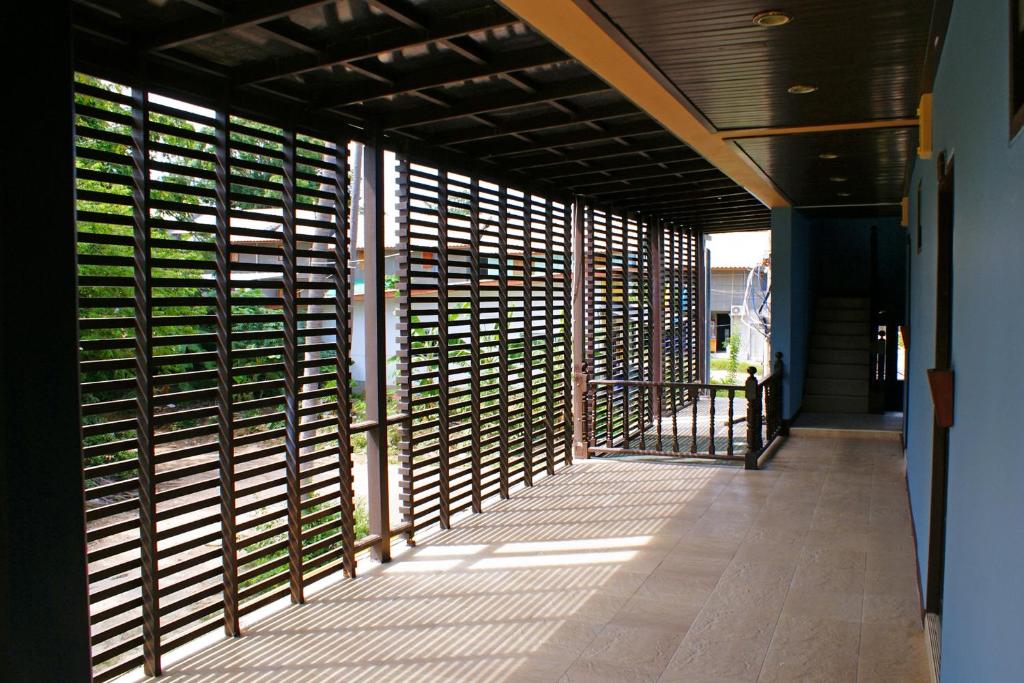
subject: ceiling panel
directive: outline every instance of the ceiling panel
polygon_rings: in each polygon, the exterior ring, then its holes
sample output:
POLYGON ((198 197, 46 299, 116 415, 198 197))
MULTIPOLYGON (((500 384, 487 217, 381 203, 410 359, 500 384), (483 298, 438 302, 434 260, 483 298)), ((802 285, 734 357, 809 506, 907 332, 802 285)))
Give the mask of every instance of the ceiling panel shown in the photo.
POLYGON ((931 6, 930 0, 860 0, 856 2, 824 2, 820 0, 793 0, 782 7, 793 19, 784 26, 766 28, 753 24, 753 15, 777 7, 754 0, 645 0, 595 0, 595 4, 621 29, 718 129, 834 123, 915 116, 928 35, 931 6), (793 84, 817 85, 818 91, 807 95, 791 95, 786 89, 793 84))
POLYGON ((906 161, 917 144, 917 128, 894 128, 830 133, 822 133, 751 138, 736 142, 776 183, 797 205, 897 203, 901 200, 906 161), (821 154, 837 154, 836 159, 822 159, 821 154))

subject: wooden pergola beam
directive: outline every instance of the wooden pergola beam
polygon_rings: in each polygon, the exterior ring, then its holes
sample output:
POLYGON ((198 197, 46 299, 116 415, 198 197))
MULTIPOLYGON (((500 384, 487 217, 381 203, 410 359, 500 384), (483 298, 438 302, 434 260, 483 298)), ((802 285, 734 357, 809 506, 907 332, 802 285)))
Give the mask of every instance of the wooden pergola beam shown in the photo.
POLYGON ((634 199, 656 196, 663 196, 674 191, 683 192, 695 190, 733 189, 737 186, 719 173, 719 176, 706 179, 660 183, 647 183, 638 187, 628 187, 616 190, 589 191, 583 194, 594 199, 599 202, 615 202, 630 201, 634 199))
POLYGON ((668 143, 642 144, 636 144, 631 148, 625 149, 618 145, 611 151, 596 152, 590 149, 566 152, 560 158, 521 164, 509 164, 507 168, 521 170, 543 168, 562 165, 567 166, 574 164, 627 156, 641 156, 647 153, 654 152, 676 150, 681 154, 691 151, 688 147, 674 140, 668 143))
POLYGON ((599 186, 620 187, 626 185, 634 189, 644 189, 645 181, 671 177, 690 178, 694 176, 709 175, 715 178, 723 177, 721 172, 699 157, 692 160, 700 163, 702 167, 692 168, 678 168, 677 166, 653 172, 629 173, 617 173, 613 179, 581 183, 565 184, 568 189, 585 192, 592 191, 600 192, 599 186))
POLYGON ((142 43, 142 50, 151 52, 162 51, 207 38, 221 32, 245 28, 279 19, 301 10, 332 4, 329 0, 251 0, 233 15, 220 12, 211 13, 208 19, 199 20, 191 19, 169 27, 164 31, 149 38, 142 43))
MULTIPOLYGON (((628 138, 641 135, 664 133, 663 128, 655 122, 648 119, 620 126, 613 134, 602 132, 586 130, 562 134, 558 136, 557 140, 546 141, 542 144, 501 146, 496 143, 487 143, 487 150, 481 150, 479 156, 483 159, 489 160, 545 151, 551 151, 572 146, 597 142, 608 142, 618 138, 628 138)), ((465 150, 465 154, 471 154, 471 150, 465 150)), ((628 151, 625 147, 622 151, 628 151)))
POLYGON ((716 200, 720 197, 727 201, 739 198, 745 201, 753 199, 748 193, 740 189, 738 191, 732 192, 710 191, 705 193, 679 193, 672 195, 659 195, 658 197, 642 201, 620 202, 615 203, 616 207, 628 211, 643 211, 648 210, 659 211, 666 211, 684 207, 694 202, 716 200))
MULTIPOLYGON (((707 161, 691 152, 687 154, 660 155, 655 157, 641 156, 638 161, 612 163, 597 165, 589 165, 585 168, 577 167, 575 171, 568 170, 551 174, 533 171, 531 175, 548 180, 575 179, 585 179, 589 177, 614 173, 618 177, 619 172, 656 167, 666 168, 676 168, 679 164, 701 163, 707 167, 707 161)), ((623 176, 628 180, 628 176, 623 176)))
POLYGON ((417 111, 395 115, 376 117, 376 122, 381 130, 393 130, 418 126, 470 116, 540 104, 564 98, 590 94, 609 90, 609 86, 598 79, 588 78, 562 85, 538 89, 537 93, 515 92, 497 95, 487 98, 475 98, 468 102, 445 109, 432 108, 426 111, 417 111))
POLYGON ((478 128, 441 135, 432 136, 431 142, 440 145, 457 145, 511 135, 536 132, 582 123, 639 115, 643 114, 629 103, 618 103, 589 109, 582 113, 547 113, 514 123, 488 128, 478 128))
MULTIPOLYGON (((702 173, 713 173, 721 175, 719 170, 701 158, 697 156, 669 161, 664 159, 644 164, 636 164, 632 166, 621 166, 582 171, 574 176, 559 176, 563 177, 582 177, 583 182, 567 181, 565 186, 573 190, 581 189, 603 185, 617 186, 626 183, 642 182, 654 178, 698 175, 702 173), (607 177, 598 179, 592 177, 595 173, 604 174, 610 172, 615 173, 609 180, 607 177)), ((542 176, 548 179, 555 179, 550 176, 542 176)))
POLYGON ((281 78, 295 76, 314 70, 355 61, 402 50, 426 45, 476 32, 521 23, 516 18, 497 6, 487 6, 447 17, 444 21, 424 29, 398 28, 384 33, 369 35, 355 35, 313 55, 303 54, 291 57, 270 59, 251 66, 240 67, 236 72, 234 80, 239 85, 258 83, 281 78))
POLYGON ((316 101, 316 106, 324 108, 337 108, 382 98, 412 93, 416 91, 456 84, 464 81, 500 75, 512 71, 519 71, 569 61, 568 57, 555 47, 539 47, 496 56, 492 61, 483 63, 462 63, 441 69, 424 69, 415 71, 408 76, 379 85, 372 85, 362 88, 350 88, 335 96, 325 95, 316 101))

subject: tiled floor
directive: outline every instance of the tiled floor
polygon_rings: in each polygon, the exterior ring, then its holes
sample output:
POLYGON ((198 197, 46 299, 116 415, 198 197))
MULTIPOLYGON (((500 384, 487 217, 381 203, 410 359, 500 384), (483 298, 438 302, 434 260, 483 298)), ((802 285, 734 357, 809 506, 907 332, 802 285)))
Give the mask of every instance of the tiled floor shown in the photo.
POLYGON ((324 590, 302 607, 290 608, 254 626, 240 640, 224 641, 168 668, 164 679, 173 682, 312 681, 926 681, 924 638, 919 620, 912 541, 898 441, 793 437, 763 471, 749 473, 732 467, 590 460, 583 462, 406 553, 400 560, 324 590))

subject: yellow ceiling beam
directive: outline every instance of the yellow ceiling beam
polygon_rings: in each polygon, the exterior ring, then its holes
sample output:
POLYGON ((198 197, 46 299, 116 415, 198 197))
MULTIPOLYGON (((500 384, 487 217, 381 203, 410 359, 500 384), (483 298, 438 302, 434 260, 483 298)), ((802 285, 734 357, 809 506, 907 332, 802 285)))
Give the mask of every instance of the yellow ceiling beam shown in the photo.
POLYGON ((716 131, 695 109, 671 83, 667 81, 615 27, 585 0, 501 0, 502 4, 613 87, 768 207, 790 206, 791 202, 756 164, 734 144, 718 136, 716 131))
POLYGON ((790 135, 853 131, 891 128, 914 127, 918 126, 919 122, 918 118, 900 118, 833 124, 823 124, 796 126, 768 127, 743 129, 729 129, 720 131, 715 135, 724 140, 790 135))

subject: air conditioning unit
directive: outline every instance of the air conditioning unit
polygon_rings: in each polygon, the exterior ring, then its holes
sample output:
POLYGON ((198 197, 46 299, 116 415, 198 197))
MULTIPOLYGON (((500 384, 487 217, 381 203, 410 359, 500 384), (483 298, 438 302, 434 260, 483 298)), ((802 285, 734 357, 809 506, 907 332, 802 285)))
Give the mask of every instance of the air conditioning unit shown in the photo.
POLYGON ((730 316, 737 316, 742 317, 745 311, 745 307, 742 305, 732 305, 730 311, 730 316))

